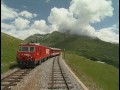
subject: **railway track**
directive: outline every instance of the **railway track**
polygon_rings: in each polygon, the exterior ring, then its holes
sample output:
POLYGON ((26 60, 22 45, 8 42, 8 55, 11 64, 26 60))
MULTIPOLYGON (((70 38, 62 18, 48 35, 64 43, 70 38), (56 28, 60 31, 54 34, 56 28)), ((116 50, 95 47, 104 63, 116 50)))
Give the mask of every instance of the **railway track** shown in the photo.
POLYGON ((72 83, 71 83, 69 78, 63 69, 59 61, 59 56, 58 56, 54 58, 52 68, 52 72, 49 78, 50 78, 50 82, 48 84, 48 89, 52 90, 56 90, 55 89, 57 90, 59 89, 66 90, 71 90, 73 87, 72 83))
POLYGON ((12 87, 18 85, 16 84, 22 80, 20 79, 24 79, 22 78, 31 72, 30 71, 33 69, 20 69, 16 71, 5 77, 1 79, 1 90, 11 90, 12 87))

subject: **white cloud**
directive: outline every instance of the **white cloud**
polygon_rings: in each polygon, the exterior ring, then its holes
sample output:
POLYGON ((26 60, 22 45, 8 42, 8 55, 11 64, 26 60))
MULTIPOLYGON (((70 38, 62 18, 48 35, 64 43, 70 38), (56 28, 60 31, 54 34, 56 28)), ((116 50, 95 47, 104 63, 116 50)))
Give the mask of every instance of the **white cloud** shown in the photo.
POLYGON ((41 31, 45 33, 48 33, 49 32, 49 28, 48 25, 47 25, 45 20, 36 20, 33 24, 31 28, 34 29, 41 31))
POLYGON ((23 40, 28 37, 32 35, 37 33, 40 34, 46 34, 44 32, 36 29, 31 29, 33 28, 29 29, 19 30, 14 29, 6 30, 2 29, 1 31, 7 34, 12 36, 23 40))
POLYGON ((17 35, 17 37, 21 38, 23 40, 32 35, 37 34, 46 34, 44 31, 32 28, 28 28, 30 29, 26 29, 23 31, 18 31, 16 35, 17 35))
POLYGON ((93 34, 95 31, 95 29, 87 23, 79 22, 79 20, 77 20, 77 19, 73 17, 73 14, 69 12, 69 10, 62 8, 57 8, 55 7, 51 9, 51 12, 49 17, 48 18, 49 23, 50 23, 57 29, 59 30, 57 31, 66 32, 66 31, 72 34, 87 35, 93 36, 93 34))
POLYGON ((14 9, 7 6, 2 2, 1 7, 1 14, 2 12, 1 17, 2 18, 1 25, 1 32, 3 32, 12 36, 20 39, 24 39, 29 36, 36 33, 42 33, 45 31, 40 32, 40 31, 30 27, 30 25, 29 27, 30 21, 27 19, 34 17, 38 16, 36 15, 38 14, 33 14, 27 11, 18 12, 14 9), (8 22, 4 22, 4 20, 10 20, 8 19, 13 19, 8 22), (22 18, 25 17, 26 17, 26 19, 22 18), (21 17, 22 16, 24 17, 21 17))
POLYGON ((33 14, 34 17, 38 16, 36 15, 38 14, 33 14))
POLYGON ((27 11, 23 11, 19 13, 19 15, 24 17, 30 19, 33 17, 36 17, 37 15, 38 14, 33 14, 27 11))
POLYGON ((1 20, 9 19, 13 19, 18 16, 18 14, 15 10, 15 9, 7 7, 6 5, 2 3, 1 6, 1 20))
POLYGON ((1 28, 5 30, 15 29, 15 26, 13 24, 9 24, 5 23, 2 22, 1 24, 1 28))
POLYGON ((62 8, 59 9, 55 7, 51 9, 51 12, 49 17, 48 18, 49 23, 53 24, 54 27, 55 25, 58 29, 60 31, 64 32, 64 30, 68 30, 71 29, 74 24, 76 20, 75 20, 70 12, 66 9, 62 8))
MULTIPOLYGON (((102 28, 101 29, 96 31, 94 27, 89 24, 92 23, 99 22, 102 20, 106 17, 114 15, 113 14, 112 0, 94 0, 96 1, 91 0, 72 0, 70 4, 70 5, 69 9, 61 8, 55 8, 57 7, 52 8, 49 16, 48 17, 48 23, 50 24, 47 24, 45 20, 35 20, 32 18, 37 16, 37 14, 28 12, 28 11, 17 12, 13 9, 8 7, 4 4, 2 2, 1 6, 2 20, 12 19, 14 20, 8 23, 2 22, 1 24, 2 30, 0 31, 4 32, 8 33, 8 34, 21 39, 25 39, 27 37, 36 33, 43 34, 45 34, 53 31, 68 32, 72 34, 83 35, 85 35, 93 37, 97 37, 104 41, 111 42, 115 42, 119 43, 119 34, 117 34, 119 31, 119 23, 114 25, 110 27, 102 28), (28 20, 34 21, 33 23, 28 20)), ((51 0, 47 0, 48 2, 51 0)))
POLYGON ((58 26, 54 24, 50 25, 49 26, 50 33, 54 31, 58 31, 58 26))
POLYGON ((46 27, 46 22, 43 20, 39 20, 35 21, 32 27, 37 29, 41 29, 46 27))
POLYGON ((119 33, 119 23, 114 24, 112 27, 111 27, 113 32, 119 33))
POLYGON ((13 22, 15 26, 16 27, 18 28, 16 29, 23 29, 29 27, 29 25, 30 21, 26 19, 24 19, 20 17, 18 18, 16 18, 14 22, 13 22))
POLYGON ((113 15, 113 11, 112 2, 111 0, 93 0, 95 1, 91 0, 72 0, 71 2, 71 6, 69 8, 70 12, 72 12, 76 18, 78 18, 82 21, 86 21, 94 23, 95 22, 100 22, 101 20, 102 19, 103 19, 107 16, 111 16, 113 15))
POLYGON ((20 35, 16 33, 19 33, 15 31, 17 30, 15 29, 11 29, 7 31, 8 30, 2 29, 1 30, 2 32, 12 36, 16 38, 22 39, 18 36, 20 35))
MULTIPOLYGON (((108 42, 119 43, 119 33, 115 33, 114 30, 115 30, 114 25, 112 27, 104 28, 103 28, 96 32, 96 37, 97 37, 104 41, 108 42)), ((117 28, 116 27, 116 29, 117 29, 117 28)))
POLYGON ((69 9, 61 8, 57 8, 55 7, 51 9, 50 16, 48 17, 48 21, 51 25, 54 31, 55 30, 63 32, 67 32, 66 31, 72 34, 83 35, 91 36, 93 37, 97 37, 104 41, 114 42, 118 42, 119 40, 118 36, 120 35, 115 33, 116 29, 118 32, 118 28, 114 24, 112 27, 108 27, 111 29, 109 31, 108 28, 104 28, 99 30, 100 31, 96 31, 94 27, 90 25, 91 21, 92 23, 99 22, 106 17, 111 16, 113 15, 113 11, 112 2, 111 0, 95 0, 94 2, 91 0, 72 0, 69 9), (106 36, 105 33, 108 33, 106 36))

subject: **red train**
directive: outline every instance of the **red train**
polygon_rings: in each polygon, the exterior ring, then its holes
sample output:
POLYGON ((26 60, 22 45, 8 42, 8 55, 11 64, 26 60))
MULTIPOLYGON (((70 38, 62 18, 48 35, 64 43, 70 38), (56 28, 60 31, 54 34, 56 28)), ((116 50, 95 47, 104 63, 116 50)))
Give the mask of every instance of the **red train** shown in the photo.
POLYGON ((48 47, 40 45, 41 44, 33 43, 26 43, 28 44, 22 43, 24 44, 20 44, 19 47, 18 51, 17 52, 17 57, 16 57, 18 65, 21 67, 35 67, 36 64, 40 64, 49 58, 52 57, 56 56, 61 54, 61 49, 53 48, 48 47))

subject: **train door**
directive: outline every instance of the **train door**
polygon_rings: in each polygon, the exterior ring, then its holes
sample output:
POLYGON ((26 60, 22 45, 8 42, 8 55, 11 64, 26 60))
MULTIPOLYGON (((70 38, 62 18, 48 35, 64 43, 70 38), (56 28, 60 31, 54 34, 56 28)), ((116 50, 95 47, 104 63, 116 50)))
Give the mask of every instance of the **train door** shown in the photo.
POLYGON ((41 60, 41 55, 42 57, 41 53, 42 54, 41 52, 41 48, 39 46, 39 55, 41 60))
POLYGON ((49 49, 46 49, 46 53, 48 56, 49 52, 49 49))
POLYGON ((36 46, 36 57, 38 61, 40 57, 39 48, 40 47, 36 46))

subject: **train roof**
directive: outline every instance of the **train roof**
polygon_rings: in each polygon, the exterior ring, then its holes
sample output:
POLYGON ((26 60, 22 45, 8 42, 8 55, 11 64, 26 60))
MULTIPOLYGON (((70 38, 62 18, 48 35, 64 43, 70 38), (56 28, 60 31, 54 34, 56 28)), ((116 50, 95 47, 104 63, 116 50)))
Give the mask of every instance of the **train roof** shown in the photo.
POLYGON ((21 43, 18 45, 41 45, 38 43, 21 43))
POLYGON ((18 45, 24 45, 22 46, 27 45, 39 45, 40 46, 49 48, 53 50, 62 50, 58 48, 54 48, 46 46, 41 45, 38 43, 21 43, 18 45))
POLYGON ((53 50, 62 50, 58 48, 53 48, 49 47, 53 50))
POLYGON ((49 47, 41 45, 38 43, 22 43, 18 44, 21 46, 24 45, 22 46, 31 45, 36 46, 40 46, 44 47, 49 48, 49 47))

